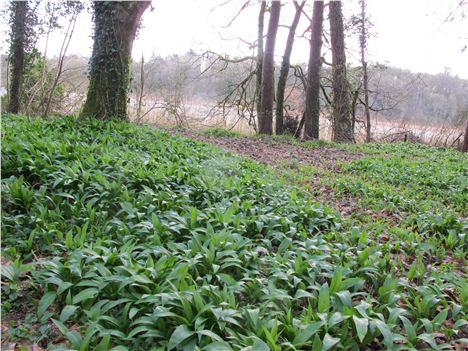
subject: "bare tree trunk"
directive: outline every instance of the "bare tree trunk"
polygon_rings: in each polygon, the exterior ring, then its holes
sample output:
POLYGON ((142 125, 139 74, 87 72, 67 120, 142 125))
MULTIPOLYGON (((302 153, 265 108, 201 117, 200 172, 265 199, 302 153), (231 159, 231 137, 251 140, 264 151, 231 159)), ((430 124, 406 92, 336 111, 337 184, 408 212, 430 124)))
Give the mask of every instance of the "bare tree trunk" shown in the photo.
POLYGON ((332 68, 333 112, 333 140, 337 142, 353 142, 352 123, 351 123, 349 107, 349 99, 347 86, 346 65, 346 60, 344 38, 344 33, 342 13, 342 5, 341 1, 332 0, 329 5, 330 11, 329 17, 330 25, 331 48, 332 54, 332 68))
POLYGON ((13 15, 10 53, 11 65, 11 79, 7 112, 16 114, 19 113, 20 107, 20 101, 21 91, 24 73, 25 49, 26 19, 26 15, 28 4, 26 1, 14 1, 11 6, 12 6, 13 15))
POLYGON ((281 8, 281 1, 273 1, 271 5, 270 15, 267 33, 267 35, 264 56, 263 60, 262 75, 261 104, 261 110, 259 122, 259 133, 266 134, 272 134, 273 130, 273 111, 274 89, 274 56, 275 46, 281 8))
POLYGON ((290 64, 290 57, 292 52, 294 41, 295 34, 305 2, 304 0, 299 6, 298 1, 294 1, 294 5, 296 9, 292 24, 289 29, 286 45, 277 85, 276 100, 276 124, 275 126, 276 134, 283 134, 284 130, 283 122, 284 112, 284 97, 287 80, 289 72, 290 64))
POLYGON ((62 73, 64 60, 66 55, 67 50, 73 35, 76 23, 79 10, 75 10, 71 18, 67 28, 59 55, 59 58, 57 70, 53 83, 48 93, 47 99, 45 107, 43 114, 43 118, 44 117, 48 116, 51 104, 55 89, 58 83, 62 73))
POLYGON ((310 44, 310 51, 308 67, 308 80, 306 94, 306 105, 304 117, 304 139, 319 139, 320 98, 320 80, 321 58, 322 35, 323 29, 323 17, 324 1, 314 1, 313 10, 313 14, 311 26, 312 28, 310 44))
POLYGON ((256 95, 257 99, 256 104, 257 119, 261 118, 260 117, 261 111, 261 98, 262 76, 262 69, 264 50, 263 40, 264 24, 264 17, 266 6, 266 1, 262 1, 258 18, 258 24, 257 53, 256 76, 256 95))
POLYGON ((86 101, 81 113, 81 117, 94 117, 104 119, 116 118, 127 119, 127 95, 130 79, 130 69, 131 51, 140 19, 146 8, 150 5, 150 1, 105 2, 93 2, 95 25, 93 52, 90 65, 90 81, 86 101))
POLYGON ((366 142, 371 142, 371 124, 369 102, 368 77, 367 62, 365 58, 365 54, 367 46, 367 40, 366 15, 365 6, 366 8, 365 0, 360 0, 361 6, 361 26, 360 43, 361 59, 361 63, 363 71, 363 85, 364 101, 364 105, 366 120, 366 142))
POLYGON ((138 95, 137 116, 137 120, 139 123, 142 116, 142 109, 144 93, 145 78, 144 73, 144 58, 143 53, 141 57, 140 68, 140 86, 138 91, 138 95))
POLYGON ((468 152, 468 119, 467 121, 464 135, 464 139, 461 151, 464 152, 468 152))

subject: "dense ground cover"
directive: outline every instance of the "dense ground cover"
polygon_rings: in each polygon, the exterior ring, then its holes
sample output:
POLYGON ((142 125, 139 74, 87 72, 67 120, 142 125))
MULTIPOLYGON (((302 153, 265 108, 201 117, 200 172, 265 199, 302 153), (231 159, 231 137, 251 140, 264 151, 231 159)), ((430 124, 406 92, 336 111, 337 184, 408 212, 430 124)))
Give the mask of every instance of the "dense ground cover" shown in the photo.
POLYGON ((358 150, 366 155, 340 165, 340 171, 307 167, 311 174, 320 174, 322 185, 332 186, 336 194, 355 194, 360 206, 378 209, 394 206, 394 212, 403 213, 401 229, 396 222, 382 239, 383 224, 359 220, 363 213, 343 220, 337 213, 312 201, 303 188, 285 184, 283 177, 298 183, 308 178, 303 164, 278 178, 273 169, 200 142, 121 122, 77 121, 72 118, 45 120, 7 115, 3 120, 2 159, 2 257, 2 311, 10 340, 30 340, 43 346, 81 350, 232 350, 270 350, 449 349, 465 341, 468 302, 466 272, 466 198, 467 158, 455 152, 415 146, 365 146, 358 150), (390 187, 383 195, 380 186, 390 187), (58 337, 56 328, 65 338, 58 337))

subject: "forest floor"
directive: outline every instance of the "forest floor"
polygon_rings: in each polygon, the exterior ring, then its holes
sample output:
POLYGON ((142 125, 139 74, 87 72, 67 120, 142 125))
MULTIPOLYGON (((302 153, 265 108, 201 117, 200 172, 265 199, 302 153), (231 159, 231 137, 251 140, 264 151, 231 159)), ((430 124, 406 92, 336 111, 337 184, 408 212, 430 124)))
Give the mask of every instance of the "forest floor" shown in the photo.
POLYGON ((2 350, 182 350, 339 350, 464 349, 468 343, 467 250, 468 156, 453 150, 408 143, 347 145, 319 142, 300 142, 287 137, 249 137, 214 129, 198 133, 175 131, 166 132, 119 121, 76 120, 72 117, 45 120, 20 116, 3 117, 2 154, 2 231, 1 274, 2 350))
POLYGON ((315 144, 299 142, 287 137, 281 138, 264 136, 258 137, 251 137, 214 129, 207 129, 200 132, 183 130, 171 129, 172 133, 215 145, 273 167, 283 176, 289 177, 302 170, 303 175, 298 181, 312 192, 318 201, 329 205, 339 210, 343 216, 356 211, 357 201, 354 196, 340 196, 334 192, 327 182, 321 179, 331 173, 341 174, 341 163, 348 162, 364 157, 365 153, 355 150, 349 150, 325 143, 315 144))
MULTIPOLYGON (((431 233, 449 233, 454 232, 452 226, 458 218, 462 219, 464 236, 468 231, 468 185, 462 180, 468 180, 468 157, 450 149, 427 146, 422 144, 404 143, 339 144, 322 141, 301 141, 289 136, 248 136, 217 128, 209 128, 198 131, 190 131, 170 128, 171 133, 197 140, 217 146, 273 167, 277 175, 288 183, 297 185, 307 189, 311 197, 320 204, 330 206, 339 212, 347 229, 357 227, 375 234, 377 239, 383 242, 396 239, 394 233, 403 230, 420 233, 429 228, 431 233), (453 188, 449 183, 455 180, 462 182, 453 188), (454 196, 450 197, 451 190, 455 190, 454 196), (440 166, 434 166, 435 162, 440 162, 440 166)), ((445 260, 451 264, 456 271, 466 274, 466 258, 455 255, 449 250, 445 260)), ((466 248, 466 239, 464 244, 461 248, 466 248)))
MULTIPOLYGON (((380 144, 339 144, 322 141, 313 141, 303 142, 287 136, 280 137, 272 136, 245 136, 238 133, 215 128, 198 131, 189 131, 170 128, 171 133, 212 144, 273 167, 282 178, 307 188, 317 201, 332 206, 345 216, 351 215, 363 219, 363 215, 372 221, 376 218, 385 219, 390 225, 398 222, 409 213, 411 208, 392 196, 397 194, 401 197, 408 197, 410 201, 418 201, 412 198, 418 179, 410 179, 415 168, 421 168, 417 174, 422 178, 431 176, 431 168, 424 167, 439 157, 446 158, 447 149, 408 143, 380 144), (393 178, 392 173, 397 172, 400 176, 408 170, 408 181, 393 178), (368 165, 361 167, 352 167, 360 164, 368 165), (380 180, 377 171, 382 171, 380 180)), ((458 212, 464 217, 468 215, 465 203, 458 212)), ((463 170, 467 158, 461 155, 460 164, 463 170)), ((446 208, 449 201, 444 203, 438 203, 436 207, 446 208)), ((458 162, 456 157, 449 162, 453 165, 458 162)), ((430 183, 426 189, 430 194, 430 183)), ((467 190, 461 189, 462 193, 467 190)))

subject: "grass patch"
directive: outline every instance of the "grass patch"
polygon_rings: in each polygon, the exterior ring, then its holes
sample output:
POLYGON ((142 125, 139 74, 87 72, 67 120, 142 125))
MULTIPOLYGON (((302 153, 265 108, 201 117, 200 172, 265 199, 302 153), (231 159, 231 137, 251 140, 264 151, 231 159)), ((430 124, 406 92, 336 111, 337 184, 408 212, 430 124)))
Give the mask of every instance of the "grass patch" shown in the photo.
MULTIPOLYGON (((270 168, 199 142, 119 121, 76 120, 72 118, 46 120, 7 115, 3 120, 4 132, 2 147, 2 255, 15 263, 2 267, 2 277, 7 283, 2 290, 2 313, 13 313, 22 296, 28 296, 34 321, 43 328, 31 332, 28 338, 52 349, 49 323, 54 323, 67 341, 62 347, 75 350, 271 350, 443 349, 460 342, 466 329, 467 282, 463 272, 448 257, 448 244, 441 240, 428 244, 423 233, 396 228, 392 240, 381 241, 367 229, 344 227, 333 210, 313 202, 305 192, 278 179, 270 168)), ((454 226, 444 237, 452 236, 457 246, 465 244, 458 227, 454 226)), ((365 167, 353 163, 346 172, 362 172, 352 167, 365 167)), ((11 332, 10 337, 19 338, 18 333, 11 332)))
POLYGON ((215 128, 206 128, 201 130, 201 134, 214 136, 217 137, 239 137, 244 136, 239 132, 222 128, 218 128, 214 127, 215 128))

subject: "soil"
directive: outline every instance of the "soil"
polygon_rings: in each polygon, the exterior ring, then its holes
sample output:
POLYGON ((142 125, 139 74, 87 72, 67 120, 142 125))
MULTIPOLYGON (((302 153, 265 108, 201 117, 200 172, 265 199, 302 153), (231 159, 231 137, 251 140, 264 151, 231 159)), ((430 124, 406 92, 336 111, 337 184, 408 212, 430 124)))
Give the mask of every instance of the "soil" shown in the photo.
POLYGON ((253 159, 257 161, 271 165, 278 165, 278 163, 295 161, 301 164, 308 164, 320 168, 324 168, 334 170, 339 170, 339 161, 347 162, 362 157, 362 153, 353 152, 324 146, 315 148, 304 147, 283 141, 278 141, 267 138, 234 137, 228 136, 214 136, 201 134, 189 131, 177 131, 173 130, 172 132, 178 134, 194 139, 202 141, 219 146, 230 151, 235 152, 253 159))
POLYGON ((374 217, 381 217, 381 213, 375 213, 359 207, 359 199, 351 196, 337 195, 330 186, 324 185, 320 178, 323 171, 341 172, 340 165, 341 162, 348 162, 363 157, 363 153, 354 152, 326 146, 322 146, 314 148, 297 145, 285 140, 278 141, 267 137, 260 137, 256 138, 240 136, 215 136, 202 134, 192 131, 173 130, 170 133, 181 135, 193 139, 216 145, 227 150, 269 165, 275 167, 282 165, 292 169, 300 165, 308 165, 322 171, 308 177, 305 184, 301 184, 308 188, 316 201, 331 206, 340 212, 344 216, 349 216, 356 212, 369 214, 374 217))

